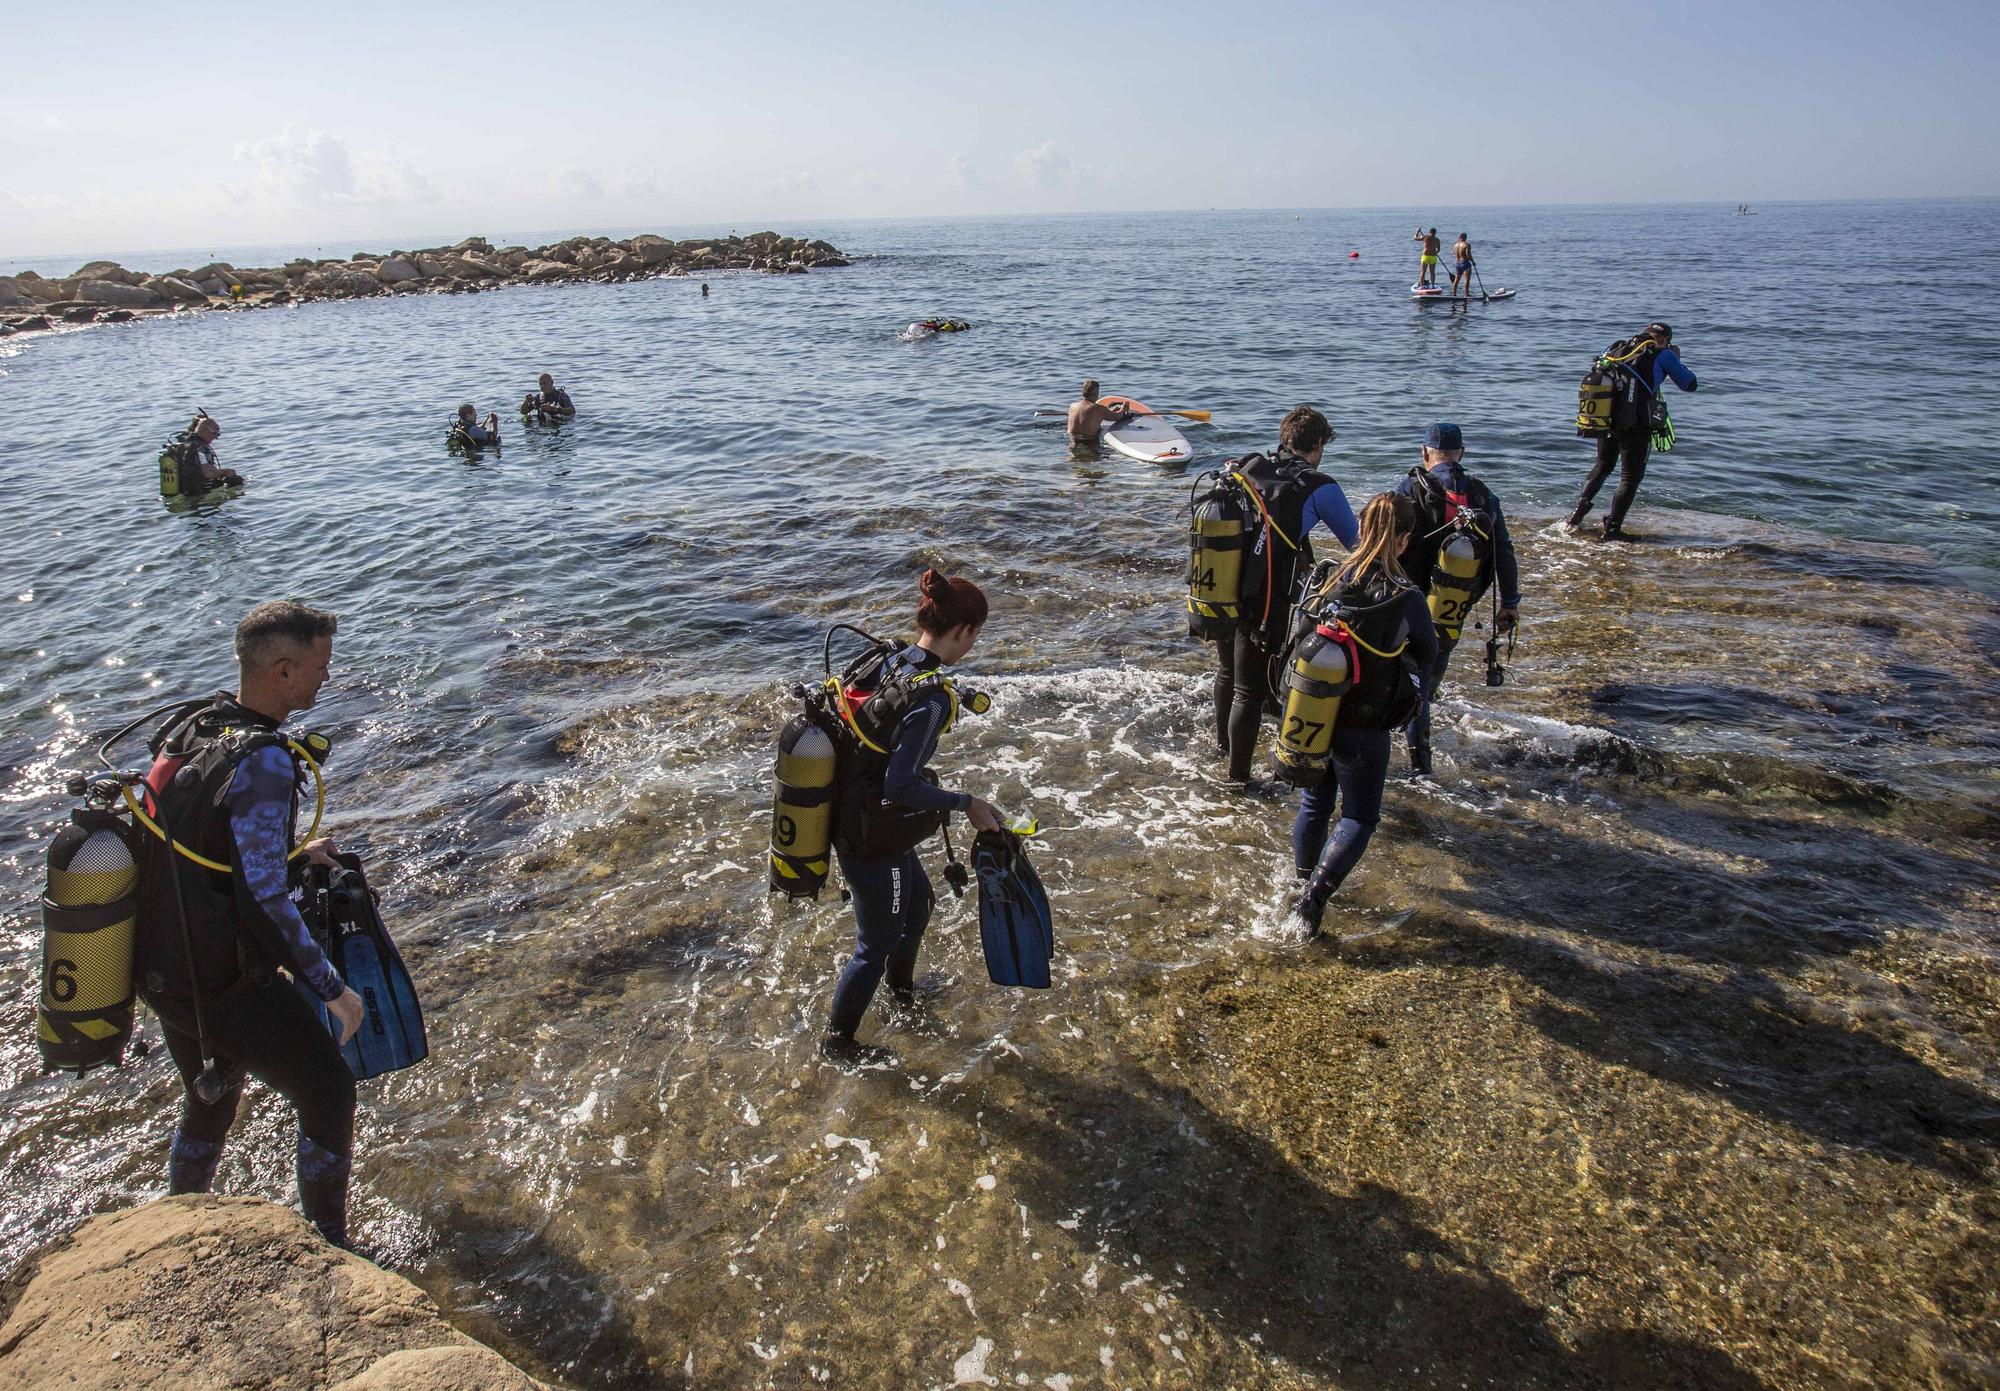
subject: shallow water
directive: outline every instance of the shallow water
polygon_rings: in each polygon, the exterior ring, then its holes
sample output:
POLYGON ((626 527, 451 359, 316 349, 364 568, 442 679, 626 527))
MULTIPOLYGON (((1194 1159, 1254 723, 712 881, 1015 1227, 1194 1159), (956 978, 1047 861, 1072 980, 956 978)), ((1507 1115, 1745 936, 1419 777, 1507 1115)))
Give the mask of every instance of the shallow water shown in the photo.
MULTIPOLYGON (((1523 296, 1463 312, 1409 304, 1405 214, 1239 214, 793 227, 871 257, 845 272, 626 285, 322 306, 7 341, 0 392, 16 412, 16 520, 0 543, 0 873, 8 887, 0 977, 24 1020, 34 988, 39 857, 86 741, 150 701, 228 681, 227 629, 252 600, 290 593, 341 611, 335 682, 314 719, 336 735, 334 833, 368 855, 433 1016, 431 1063, 365 1089, 357 1225, 473 1331, 574 1384, 1483 1385, 1977 1384, 2000 1373, 1994 1289, 1996 723, 1994 503, 1959 477, 1989 423, 1952 364, 1995 346, 1992 315, 1932 282, 1924 250, 1991 204, 1480 211, 1470 222, 1483 264, 1523 296), (1235 798, 1212 782, 1203 653, 1180 637, 1182 472, 1070 459, 1046 421, 1086 371, 1155 403, 1216 410, 1190 437, 1209 460, 1263 443, 1293 400, 1318 401, 1341 431, 1328 460, 1357 501, 1407 468, 1426 419, 1456 417, 1515 523, 1528 623, 1503 687, 1477 685, 1480 634, 1468 635, 1443 706, 1437 785, 1395 784, 1374 846, 1328 918, 1338 945, 1271 941, 1288 888, 1287 806, 1235 798), (840 904, 776 906, 761 891, 768 743, 830 620, 896 628, 923 563, 965 569, 996 599, 974 670, 996 709, 953 734, 942 767, 1050 827, 1035 856, 1059 908, 1057 989, 1024 995, 985 985, 970 904, 940 903, 915 1020, 868 1022, 897 1063, 847 1076, 812 1051, 852 928, 840 904), (1704 389, 1673 401, 1681 444, 1649 471, 1628 549, 1572 541, 1552 522, 1588 458, 1566 423, 1589 354, 1651 316, 1671 318, 1704 389), (151 452, 190 401, 217 414, 246 495, 177 515, 151 497, 151 452), (437 442, 457 399, 504 410, 543 368, 570 387, 584 415, 469 465, 437 442), (896 331, 936 312, 970 318, 972 333, 906 345, 896 331), (1643 258, 1644 298, 1604 256, 1643 258)), ((23 1027, 1 1039, 0 1249, 11 1260, 89 1212, 157 1194, 176 1086, 161 1056, 79 1082, 40 1077, 23 1027)), ((283 1110, 261 1099, 224 1161, 228 1190, 289 1194, 283 1110)))

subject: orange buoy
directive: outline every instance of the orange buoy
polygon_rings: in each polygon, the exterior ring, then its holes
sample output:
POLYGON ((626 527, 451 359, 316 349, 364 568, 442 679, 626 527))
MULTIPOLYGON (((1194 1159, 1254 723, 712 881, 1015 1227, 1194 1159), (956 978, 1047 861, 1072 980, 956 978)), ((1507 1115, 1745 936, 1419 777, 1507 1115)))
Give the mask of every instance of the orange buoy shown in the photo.
POLYGON ((1353 250, 1348 253, 1348 259, 1359 259, 1360 255, 1359 250, 1353 250))

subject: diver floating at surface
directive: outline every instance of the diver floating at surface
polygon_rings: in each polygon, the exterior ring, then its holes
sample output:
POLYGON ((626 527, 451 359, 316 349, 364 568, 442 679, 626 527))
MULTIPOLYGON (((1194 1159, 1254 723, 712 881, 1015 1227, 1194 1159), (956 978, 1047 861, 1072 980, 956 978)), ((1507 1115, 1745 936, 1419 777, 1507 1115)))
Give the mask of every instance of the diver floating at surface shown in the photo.
POLYGON ((1495 634, 1510 634, 1516 630, 1521 603, 1517 560, 1499 500, 1482 481, 1461 468, 1465 442, 1459 425, 1441 421, 1428 427, 1421 461, 1394 489, 1412 502, 1416 516, 1410 541, 1399 560, 1407 579, 1427 592, 1439 652, 1423 680, 1428 695, 1405 730, 1411 767, 1422 776, 1432 773, 1430 738, 1431 706, 1462 633, 1480 599, 1497 581, 1498 603, 1493 620, 1495 634))
POLYGON ((197 496, 223 488, 242 485, 245 481, 236 471, 219 466, 212 446, 222 433, 219 423, 203 409, 199 409, 187 428, 173 436, 162 450, 158 460, 161 496, 169 498, 197 496))
POLYGON ((1359 520, 1359 539, 1340 566, 1325 562, 1311 576, 1284 658, 1283 693, 1285 704, 1276 755, 1279 773, 1302 787, 1292 834, 1296 873, 1307 884, 1291 909, 1299 936, 1317 935, 1327 902, 1361 858, 1378 824, 1394 729, 1404 726, 1427 695, 1420 673, 1432 670, 1437 660, 1433 621, 1422 592, 1405 577, 1399 558, 1409 544, 1416 511, 1406 497, 1385 492, 1368 501, 1359 520), (1336 808, 1340 819, 1328 836, 1336 808))
POLYGON ((520 406, 520 414, 525 422, 531 419, 540 424, 550 424, 574 417, 577 412, 568 393, 555 385, 552 375, 545 372, 538 377, 538 389, 527 393, 520 406))
MULTIPOLYGON (((771 886, 794 897, 816 896, 825 881, 829 839, 852 898, 857 928, 857 950, 841 972, 833 997, 823 1049, 837 1061, 862 1057, 854 1035, 884 976, 898 1005, 912 1005, 917 956, 934 907, 934 891, 916 851, 924 841, 945 831, 951 814, 962 813, 980 833, 1004 829, 1000 809, 971 793, 943 789, 928 765, 962 707, 983 713, 988 703, 983 695, 959 692, 944 670, 970 653, 988 616, 987 598, 975 584, 928 569, 920 577, 915 643, 878 642, 815 695, 780 738, 772 835, 771 886)), ((946 872, 956 891, 963 891, 965 870, 954 858, 946 872)))
POLYGON ((1662 395, 1663 382, 1670 380, 1684 392, 1695 392, 1699 383, 1672 346, 1672 327, 1656 320, 1634 337, 1612 344, 1581 381, 1576 426, 1578 436, 1596 439, 1596 463, 1566 524, 1571 531, 1579 530, 1602 484, 1615 466, 1621 475, 1600 535, 1609 542, 1630 540, 1622 525, 1645 473, 1649 451, 1669 452, 1674 444, 1673 423, 1662 395))

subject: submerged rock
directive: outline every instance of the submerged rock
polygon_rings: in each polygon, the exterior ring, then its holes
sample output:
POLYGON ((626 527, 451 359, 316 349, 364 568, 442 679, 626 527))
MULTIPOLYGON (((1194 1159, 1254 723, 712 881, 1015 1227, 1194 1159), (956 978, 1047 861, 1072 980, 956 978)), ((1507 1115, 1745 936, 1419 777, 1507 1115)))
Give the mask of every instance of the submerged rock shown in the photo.
POLYGON ((182 1196, 95 1218, 28 1258, 0 1290, 0 1382, 22 1390, 104 1391, 135 1386, 253 1386, 328 1391, 538 1391, 545 1387, 494 1351, 449 1327, 429 1298, 408 1281, 323 1241, 295 1212, 258 1199, 182 1196))

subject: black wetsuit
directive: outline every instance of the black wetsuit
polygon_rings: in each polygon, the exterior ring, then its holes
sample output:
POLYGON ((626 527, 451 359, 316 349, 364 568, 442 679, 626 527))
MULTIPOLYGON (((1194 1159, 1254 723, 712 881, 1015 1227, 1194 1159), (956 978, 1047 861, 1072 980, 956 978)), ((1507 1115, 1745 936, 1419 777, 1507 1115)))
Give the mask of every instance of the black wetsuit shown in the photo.
POLYGON ((1568 526, 1579 527, 1613 468, 1618 468, 1621 476, 1603 526, 1606 536, 1618 536, 1645 473, 1651 442, 1650 404, 1669 378, 1683 391, 1696 391, 1697 380, 1671 347, 1663 347, 1631 365, 1639 390, 1635 396, 1622 390, 1614 406, 1613 432, 1598 439, 1595 466, 1583 486, 1568 526))

